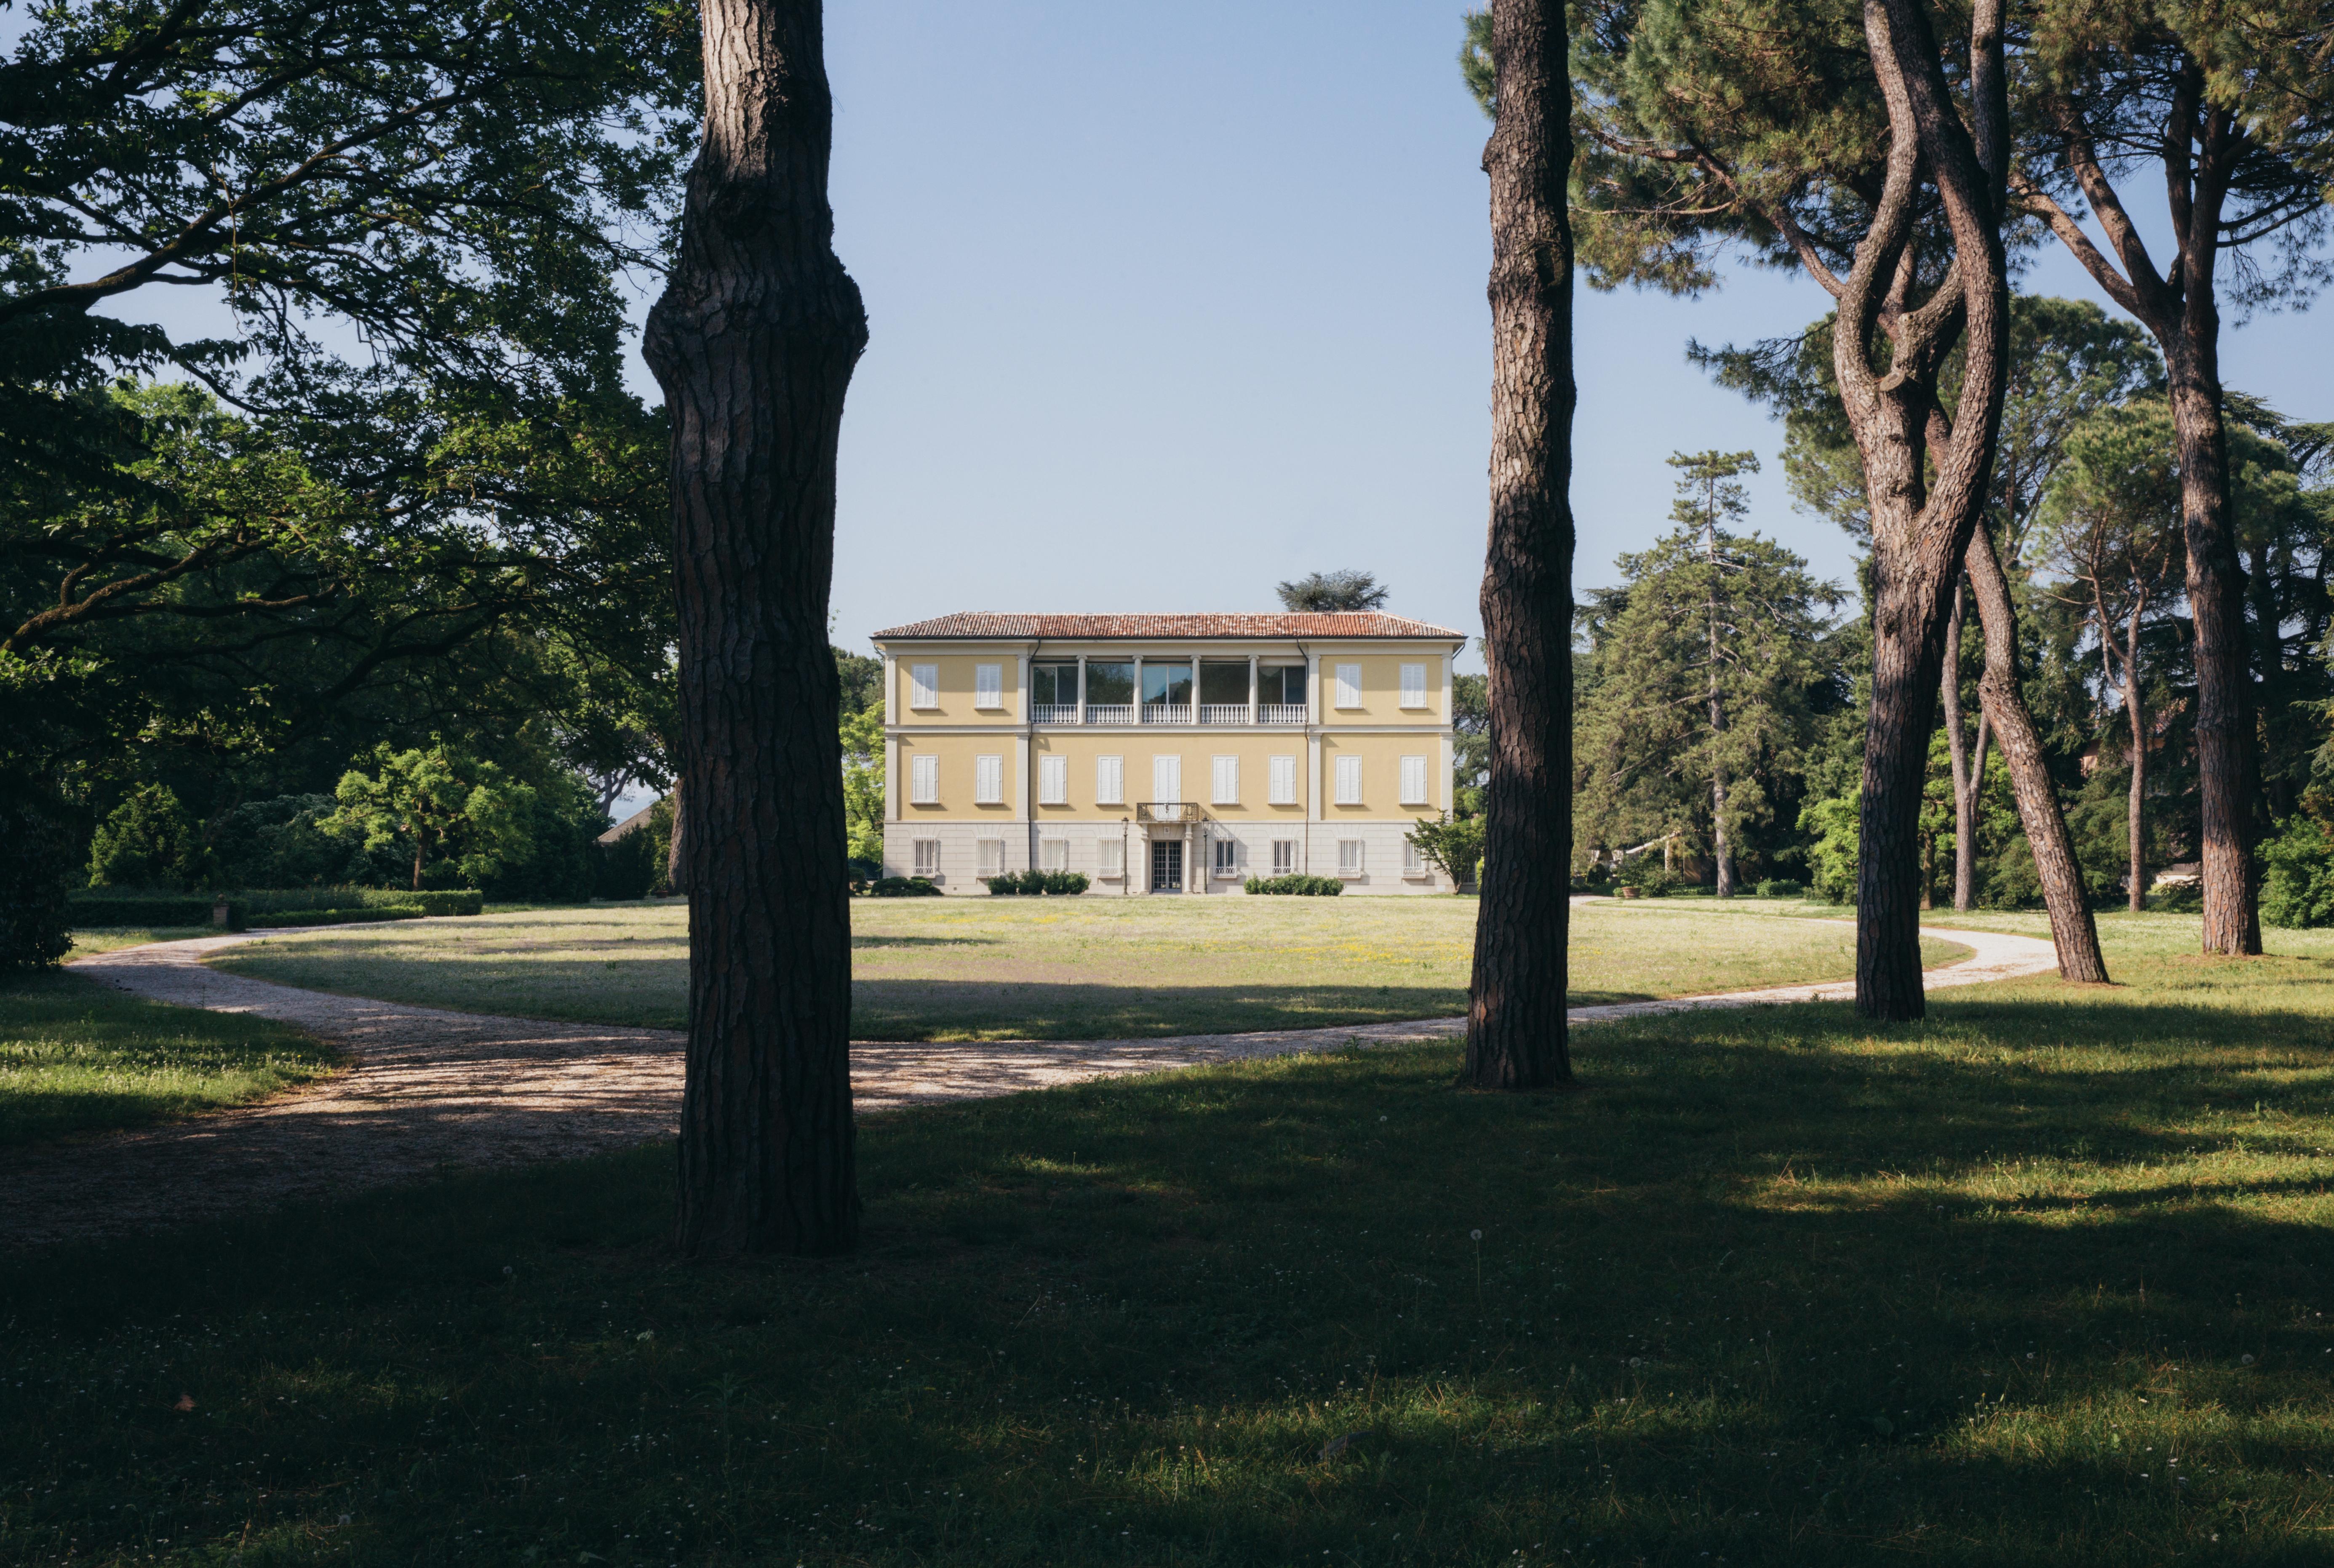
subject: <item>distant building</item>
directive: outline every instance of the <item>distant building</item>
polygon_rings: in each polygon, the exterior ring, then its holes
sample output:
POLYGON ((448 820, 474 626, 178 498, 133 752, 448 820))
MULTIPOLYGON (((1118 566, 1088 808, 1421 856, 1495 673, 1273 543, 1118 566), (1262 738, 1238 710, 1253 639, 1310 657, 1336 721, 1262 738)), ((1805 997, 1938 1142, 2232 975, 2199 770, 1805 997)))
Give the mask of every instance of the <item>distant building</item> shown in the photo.
POLYGON ((1035 868, 1084 872, 1095 894, 1239 893, 1246 877, 1302 873, 1339 878, 1356 894, 1448 890, 1404 835, 1452 804, 1452 660, 1466 645, 1460 632, 1378 612, 1192 615, 951 615, 879 631, 886 703, 885 874, 929 876, 950 894, 981 891, 979 877, 1035 868))

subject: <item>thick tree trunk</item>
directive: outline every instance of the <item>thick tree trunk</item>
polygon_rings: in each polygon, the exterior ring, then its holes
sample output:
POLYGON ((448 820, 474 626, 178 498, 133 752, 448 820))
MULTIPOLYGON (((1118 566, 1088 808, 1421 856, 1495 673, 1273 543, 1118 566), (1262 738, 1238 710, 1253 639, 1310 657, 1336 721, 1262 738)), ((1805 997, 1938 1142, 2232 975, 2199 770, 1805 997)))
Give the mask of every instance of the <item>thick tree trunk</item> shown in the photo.
POLYGON ((1709 669, 1707 704, 1712 739, 1712 786, 1713 852, 1715 863, 1715 896, 1731 899, 1735 893, 1735 868, 1726 819, 1726 785, 1723 762, 1719 755, 1719 744, 1726 725, 1719 681, 1721 643, 1719 608, 1715 597, 1717 563, 1714 512, 1706 529, 1706 562, 1712 574, 1710 595, 1706 600, 1709 669))
POLYGON ((2017 632, 2014 605, 1989 534, 1982 525, 1972 536, 1966 553, 1967 577, 1979 609, 1986 659, 1979 687, 1991 726, 2000 740, 2023 828, 2035 860, 2049 919, 2061 976, 2074 982, 2106 983, 2107 975, 2077 859, 2040 737, 2023 697, 2016 661, 2017 632))
POLYGON ((702 7, 706 106, 703 149, 689 179, 680 255, 667 292, 651 314, 643 345, 671 410, 682 785, 681 880, 690 904, 690 989, 676 1241, 684 1254, 839 1253, 854 1245, 858 1223, 849 1063, 850 965, 837 688, 827 635, 839 430, 846 387, 867 335, 860 294, 834 254, 826 185, 832 124, 818 0, 706 0, 702 7))
POLYGON ((687 820, 682 780, 676 775, 670 793, 672 809, 666 869, 667 886, 676 892, 685 892, 683 872, 686 862, 684 850, 687 820))
POLYGON ((2134 913, 2144 912, 2147 880, 2144 832, 2144 799, 2146 763, 2146 738, 2138 674, 2138 638, 2142 599, 2137 599, 2129 619, 2124 663, 2126 711, 2131 746, 2127 804, 2128 867, 2127 875, 2127 909, 2134 913))
POLYGON ((1953 909, 1965 912, 1972 909, 1974 896, 1977 781, 1972 771, 1969 746, 1959 689, 1964 616, 1964 595, 1956 585, 1947 627, 1941 687, 1952 767, 1955 827, 1955 851, 1953 909))
POLYGON ((1482 162, 1490 179, 1493 260, 1489 291, 1494 333, 1490 513, 1481 606, 1489 692, 1490 766, 1484 794, 1486 855, 1476 934, 1463 1077, 1475 1087, 1512 1091, 1547 1086, 1570 1079, 1567 1024, 1572 763, 1570 433, 1575 400, 1572 359, 1573 255, 1567 199, 1571 151, 1566 30, 1562 0, 1492 0, 1497 120, 1482 162))

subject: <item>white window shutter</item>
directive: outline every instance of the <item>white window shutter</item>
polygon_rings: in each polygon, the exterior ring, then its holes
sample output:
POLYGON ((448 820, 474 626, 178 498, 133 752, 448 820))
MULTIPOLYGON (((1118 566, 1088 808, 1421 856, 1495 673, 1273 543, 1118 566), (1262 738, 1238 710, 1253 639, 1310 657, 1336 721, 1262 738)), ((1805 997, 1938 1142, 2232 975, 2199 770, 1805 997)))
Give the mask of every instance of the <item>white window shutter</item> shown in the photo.
POLYGON ((1275 755, 1270 760, 1270 803, 1279 805, 1297 803, 1297 758, 1292 755, 1275 755))
POLYGON ((910 666, 911 688, 911 707, 919 709, 928 709, 939 707, 937 665, 931 663, 920 663, 910 666))
POLYGON ((976 758, 976 804, 1002 804, 1002 756, 998 755, 981 755, 976 758))
POLYGON ((1427 758, 1422 755, 1402 756, 1400 765, 1401 803, 1404 805, 1423 805, 1427 803, 1427 758))
POLYGON ((1153 800, 1162 803, 1180 801, 1181 794, 1180 755, 1156 755, 1154 759, 1153 800))
POLYGON ((1046 755, 1040 757, 1040 804, 1061 805, 1066 803, 1066 755, 1046 755))
POLYGON ((911 759, 911 804, 936 804, 939 801, 939 759, 936 755, 915 755, 911 759))
POLYGON ((1336 706, 1341 709, 1359 708, 1362 705, 1361 691, 1361 666, 1356 663, 1339 663, 1335 666, 1336 693, 1336 706))
POLYGON ((1404 663, 1400 666, 1401 684, 1401 706, 1404 708, 1420 708, 1427 706, 1426 690, 1426 666, 1422 663, 1404 663))
POLYGON ((1239 758, 1235 755, 1219 755, 1212 758, 1212 804, 1239 804, 1239 758))
POLYGON ((1362 758, 1355 755, 1345 755, 1336 758, 1336 803, 1343 805, 1355 805, 1363 803, 1362 779, 1362 758))
POLYGON ((1124 804, 1124 757, 1116 755, 1104 755, 1097 758, 1096 788, 1097 804, 1124 804))
POLYGON ((1001 665, 993 663, 976 664, 976 707, 984 710, 1002 707, 1001 678, 1001 665))

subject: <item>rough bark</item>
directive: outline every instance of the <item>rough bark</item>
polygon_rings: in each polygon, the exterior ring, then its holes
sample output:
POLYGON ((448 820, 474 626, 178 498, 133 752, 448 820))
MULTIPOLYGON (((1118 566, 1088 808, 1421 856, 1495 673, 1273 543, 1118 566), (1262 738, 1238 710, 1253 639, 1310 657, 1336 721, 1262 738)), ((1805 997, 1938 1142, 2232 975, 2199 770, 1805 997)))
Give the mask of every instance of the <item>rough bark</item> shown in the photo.
POLYGON ((1979 689, 1992 729, 1999 738, 2022 825, 2036 862, 2062 978, 2084 983, 2105 983, 2108 977, 2080 871, 2041 741, 2024 698, 2016 660, 2017 631, 2014 604, 1990 534, 1982 525, 1973 533, 1966 550, 1967 577, 1981 616, 1985 658, 1979 689))
POLYGON ((690 914, 690 986, 676 1242, 685 1254, 844 1252, 855 1243, 858 1219, 848 1053, 850 962, 837 688, 827 635, 839 429, 846 388, 867 334, 860 295, 834 253, 826 182, 832 128, 818 0, 707 0, 702 8, 706 109, 702 150, 689 179, 679 265, 648 322, 643 346, 671 410, 682 794, 689 825, 677 834, 690 914))
POLYGON ((1477 1088, 1524 1091, 1570 1080, 1566 1005, 1571 840, 1571 569, 1575 536, 1568 499, 1575 390, 1572 363, 1573 251, 1567 197, 1571 150, 1566 33, 1562 0, 1493 0, 1491 27, 1496 84, 1496 126, 1485 151, 1494 253, 1489 291, 1494 332, 1490 516, 1481 607, 1488 678, 1490 763, 1484 794, 1486 855, 1476 934, 1463 1078, 1477 1088))
POLYGON ((1965 912, 1973 909, 1978 774, 1973 774, 1959 686, 1964 617, 1964 596, 1956 587, 1947 626, 1941 688, 1951 760, 1955 825, 1955 854, 1953 909, 1965 912))
POLYGON ((2130 741, 2127 815, 2128 865, 2127 875, 2127 908, 2134 913, 2145 911, 2147 883, 2144 832, 2144 803, 2146 764, 2146 732, 2139 683, 2139 640, 2144 600, 2136 596, 2127 626, 2123 676, 2125 706, 2130 741))
POLYGON ((683 871, 685 865, 684 850, 687 820, 682 779, 676 777, 669 793, 672 808, 666 871, 666 885, 675 892, 684 891, 683 871))
POLYGON ((1725 716, 1720 688, 1721 651, 1720 615, 1716 596, 1718 560, 1715 544, 1714 509, 1706 525, 1706 562, 1711 573, 1711 586, 1705 606, 1708 635, 1709 672, 1707 699, 1709 718, 1712 734, 1712 780, 1713 854, 1715 861, 1715 896, 1731 899, 1735 893, 1735 865, 1726 822, 1726 786, 1723 763, 1717 753, 1725 727, 1725 716))

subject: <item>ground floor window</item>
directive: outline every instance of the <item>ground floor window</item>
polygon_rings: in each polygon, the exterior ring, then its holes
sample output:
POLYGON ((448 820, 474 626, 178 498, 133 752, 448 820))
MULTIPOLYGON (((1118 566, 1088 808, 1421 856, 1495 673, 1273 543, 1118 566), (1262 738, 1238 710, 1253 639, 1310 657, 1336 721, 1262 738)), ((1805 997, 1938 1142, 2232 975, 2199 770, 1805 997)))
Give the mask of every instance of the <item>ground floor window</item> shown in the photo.
POLYGON ((1427 867, 1419 845, 1406 840, 1404 845, 1404 875, 1409 876, 1421 876, 1426 874, 1427 867))
POLYGON ((1364 869, 1364 841, 1357 839, 1343 839, 1338 842, 1338 864, 1340 876, 1360 876, 1364 869))
POLYGON ((912 842, 912 875, 935 879, 940 873, 940 841, 934 839, 917 839, 912 842))
POLYGON ((1125 846, 1123 841, 1104 840, 1098 844, 1100 876, 1116 879, 1124 876, 1125 846))
POLYGON ((1067 871, 1069 863, 1069 843, 1065 839, 1047 839, 1041 841, 1042 868, 1049 871, 1067 871))
POLYGON ((1213 842, 1213 864, 1215 872, 1220 875, 1233 875, 1238 871, 1239 845, 1238 841, 1229 838, 1220 838, 1213 842))
POLYGON ((1272 874, 1277 877, 1294 874, 1297 867, 1297 841, 1279 838, 1272 842, 1272 874))
POLYGON ((1005 869, 1005 844, 1002 839, 985 838, 978 841, 979 874, 985 877, 1001 875, 1005 869))

